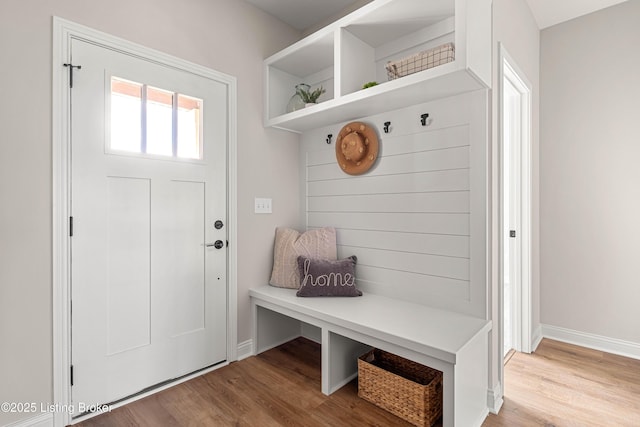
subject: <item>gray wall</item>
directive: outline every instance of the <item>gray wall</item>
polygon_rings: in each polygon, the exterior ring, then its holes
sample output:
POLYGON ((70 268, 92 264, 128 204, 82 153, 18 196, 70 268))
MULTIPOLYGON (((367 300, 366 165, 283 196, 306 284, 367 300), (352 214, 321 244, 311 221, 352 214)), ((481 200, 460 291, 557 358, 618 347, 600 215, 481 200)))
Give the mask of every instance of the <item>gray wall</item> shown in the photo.
POLYGON ((498 301, 499 279, 498 263, 499 259, 499 216, 499 134, 498 121, 499 97, 499 56, 498 43, 502 43, 514 61, 532 85, 532 210, 531 214, 532 224, 532 262, 531 266, 532 276, 532 332, 535 332, 539 324, 540 290, 540 267, 539 256, 540 250, 539 227, 539 188, 538 184, 540 167, 539 156, 539 113, 540 109, 539 72, 540 32, 533 16, 525 0, 493 0, 493 65, 492 136, 492 232, 491 236, 492 260, 490 311, 494 323, 491 338, 492 357, 490 387, 496 387, 499 382, 497 368, 502 360, 502 350, 498 348, 499 328, 499 305, 498 301))
POLYGON ((545 324, 632 342, 640 344, 640 325, 637 312, 640 292, 640 125, 640 1, 634 0, 543 30, 541 34, 541 178, 541 322, 545 324))
MULTIPOLYGON (((239 265, 239 342, 250 338, 249 287, 266 283, 270 274, 274 228, 278 225, 298 226, 298 135, 262 128, 262 62, 264 58, 297 40, 300 33, 240 0, 111 0, 107 2, 76 0, 3 0, 0 4, 0 92, 3 96, 0 110, 0 401, 51 402, 52 396, 51 221, 52 186, 51 149, 51 101, 52 15, 58 16, 174 55, 238 77, 238 243, 239 265), (274 215, 253 215, 253 196, 273 198, 274 215)), ((0 414, 0 426, 30 414, 0 414)))

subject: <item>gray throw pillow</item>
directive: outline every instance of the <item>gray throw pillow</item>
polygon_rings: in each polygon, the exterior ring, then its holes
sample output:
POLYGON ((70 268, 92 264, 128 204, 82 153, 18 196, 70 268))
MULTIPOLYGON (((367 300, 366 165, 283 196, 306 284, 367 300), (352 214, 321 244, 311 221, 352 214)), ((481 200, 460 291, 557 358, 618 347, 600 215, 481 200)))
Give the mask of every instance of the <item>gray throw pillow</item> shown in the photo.
POLYGON ((303 256, 298 256, 297 260, 300 277, 300 286, 296 295, 300 297, 335 296, 344 296, 348 297, 361 296, 362 292, 356 288, 355 275, 355 267, 357 259, 355 255, 344 259, 334 260, 308 258, 303 256))

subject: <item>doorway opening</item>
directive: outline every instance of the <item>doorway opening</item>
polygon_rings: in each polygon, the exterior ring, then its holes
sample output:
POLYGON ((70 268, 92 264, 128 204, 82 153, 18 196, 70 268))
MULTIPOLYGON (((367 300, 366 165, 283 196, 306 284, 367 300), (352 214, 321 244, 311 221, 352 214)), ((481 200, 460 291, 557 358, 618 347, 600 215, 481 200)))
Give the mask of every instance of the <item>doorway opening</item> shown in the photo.
POLYGON ((500 240, 500 298, 501 324, 500 348, 506 363, 513 351, 531 353, 531 172, 531 85, 501 43, 500 45, 500 74, 499 78, 500 126, 500 240))

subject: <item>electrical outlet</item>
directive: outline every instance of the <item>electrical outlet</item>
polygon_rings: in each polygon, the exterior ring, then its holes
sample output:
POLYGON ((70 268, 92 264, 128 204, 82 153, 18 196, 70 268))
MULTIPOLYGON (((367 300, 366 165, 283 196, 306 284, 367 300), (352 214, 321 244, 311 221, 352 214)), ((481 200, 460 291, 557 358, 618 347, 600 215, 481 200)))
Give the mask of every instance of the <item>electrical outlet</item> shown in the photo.
POLYGON ((271 214, 272 212, 272 199, 270 198, 255 198, 255 207, 254 212, 258 214, 271 214))

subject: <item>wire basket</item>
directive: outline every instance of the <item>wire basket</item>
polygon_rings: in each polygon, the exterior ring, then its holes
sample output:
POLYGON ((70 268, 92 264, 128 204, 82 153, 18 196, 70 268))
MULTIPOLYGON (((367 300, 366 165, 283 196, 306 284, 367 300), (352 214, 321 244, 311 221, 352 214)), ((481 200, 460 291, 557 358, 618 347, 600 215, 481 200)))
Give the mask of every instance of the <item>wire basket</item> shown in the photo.
POLYGON ((386 65, 388 80, 392 80, 441 65, 447 63, 452 62, 455 58, 455 49, 453 43, 447 43, 435 48, 424 51, 418 53, 401 59, 396 61, 389 61, 386 65))

